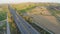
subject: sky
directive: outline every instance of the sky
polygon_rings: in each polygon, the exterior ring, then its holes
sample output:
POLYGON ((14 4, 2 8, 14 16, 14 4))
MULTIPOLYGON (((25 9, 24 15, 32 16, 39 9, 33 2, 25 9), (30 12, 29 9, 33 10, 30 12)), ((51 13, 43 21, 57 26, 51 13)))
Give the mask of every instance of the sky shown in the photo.
POLYGON ((60 3, 60 0, 0 0, 0 4, 5 3, 18 3, 29 2, 47 2, 52 3, 50 2, 55 3, 60 3))

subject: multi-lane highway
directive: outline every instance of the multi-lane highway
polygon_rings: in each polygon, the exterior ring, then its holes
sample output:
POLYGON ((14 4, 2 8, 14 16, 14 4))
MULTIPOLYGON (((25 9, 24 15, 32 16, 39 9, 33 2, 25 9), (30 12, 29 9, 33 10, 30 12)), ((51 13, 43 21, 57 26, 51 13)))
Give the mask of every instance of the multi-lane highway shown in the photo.
POLYGON ((15 23, 19 29, 19 30, 21 33, 22 34, 41 34, 36 30, 27 22, 19 15, 18 15, 14 9, 9 5, 8 4, 8 8, 10 12, 11 13, 13 18, 15 22, 15 23))

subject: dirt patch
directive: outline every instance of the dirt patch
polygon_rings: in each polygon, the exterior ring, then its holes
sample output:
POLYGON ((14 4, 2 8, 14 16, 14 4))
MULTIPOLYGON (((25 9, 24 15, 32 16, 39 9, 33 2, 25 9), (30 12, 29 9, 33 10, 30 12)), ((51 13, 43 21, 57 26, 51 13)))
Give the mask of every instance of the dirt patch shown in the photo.
POLYGON ((60 24, 58 23, 57 22, 57 21, 55 17, 53 16, 42 16, 47 19, 51 22, 56 25, 60 24))

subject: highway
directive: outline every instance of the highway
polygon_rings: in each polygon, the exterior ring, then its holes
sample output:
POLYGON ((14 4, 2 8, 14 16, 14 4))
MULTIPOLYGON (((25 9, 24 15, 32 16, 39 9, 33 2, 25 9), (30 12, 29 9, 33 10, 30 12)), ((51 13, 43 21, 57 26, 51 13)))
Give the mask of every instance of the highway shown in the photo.
POLYGON ((19 29, 20 32, 21 30, 21 34, 41 34, 36 30, 27 22, 19 15, 18 15, 14 9, 9 5, 8 4, 8 8, 10 12, 11 13, 13 18, 15 22, 15 23, 19 29))
POLYGON ((11 34, 10 30, 10 26, 8 20, 8 14, 7 16, 7 20, 6 24, 7 28, 6 26, 7 30, 7 34, 11 34))

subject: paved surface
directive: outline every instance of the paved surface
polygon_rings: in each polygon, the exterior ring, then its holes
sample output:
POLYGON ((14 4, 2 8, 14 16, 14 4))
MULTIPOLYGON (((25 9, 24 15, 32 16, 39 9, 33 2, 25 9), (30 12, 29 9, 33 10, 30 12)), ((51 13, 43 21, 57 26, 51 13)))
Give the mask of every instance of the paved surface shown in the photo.
POLYGON ((60 24, 58 22, 57 25, 51 22, 47 19, 46 19, 40 15, 41 16, 33 15, 32 14, 33 20, 33 22, 39 26, 43 27, 41 28, 46 28, 55 33, 56 34, 60 34, 60 24))
POLYGON ((12 33, 10 32, 10 28, 8 20, 8 16, 7 19, 7 23, 6 21, 7 27, 7 34, 8 34, 12 33))
POLYGON ((41 34, 36 30, 29 24, 24 20, 21 16, 17 15, 16 11, 9 6, 8 5, 8 10, 9 8, 11 15, 12 13, 12 17, 13 17, 16 24, 21 32, 21 34, 41 34))

